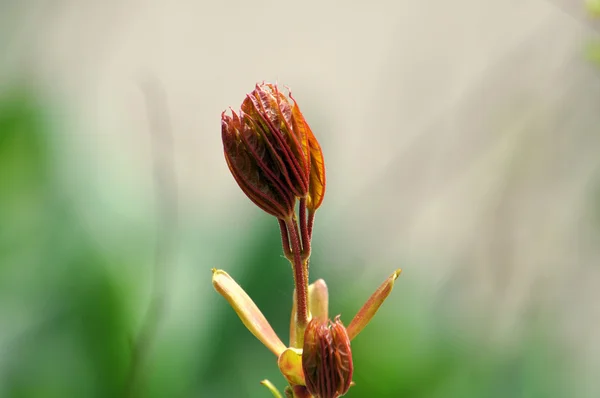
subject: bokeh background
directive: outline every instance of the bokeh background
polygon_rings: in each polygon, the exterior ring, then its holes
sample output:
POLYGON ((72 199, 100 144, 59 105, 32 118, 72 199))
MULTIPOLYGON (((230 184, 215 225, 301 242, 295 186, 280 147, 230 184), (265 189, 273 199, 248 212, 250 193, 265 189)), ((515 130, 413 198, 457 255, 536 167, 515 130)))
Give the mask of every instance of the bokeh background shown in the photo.
POLYGON ((353 343, 356 384, 347 397, 600 397, 600 87, 600 4, 595 0, 324 1, 129 1, 0 0, 0 397, 269 397, 259 381, 267 377, 283 390, 285 384, 272 355, 243 326, 232 310, 210 285, 211 267, 224 268, 244 286, 285 341, 293 284, 289 266, 281 254, 277 223, 245 199, 226 168, 220 140, 220 112, 230 106, 236 108, 257 81, 276 81, 291 87, 324 150, 328 175, 327 194, 316 221, 311 278, 325 278, 330 288, 330 311, 348 322, 369 294, 397 267, 404 270, 392 294, 373 321, 353 343))

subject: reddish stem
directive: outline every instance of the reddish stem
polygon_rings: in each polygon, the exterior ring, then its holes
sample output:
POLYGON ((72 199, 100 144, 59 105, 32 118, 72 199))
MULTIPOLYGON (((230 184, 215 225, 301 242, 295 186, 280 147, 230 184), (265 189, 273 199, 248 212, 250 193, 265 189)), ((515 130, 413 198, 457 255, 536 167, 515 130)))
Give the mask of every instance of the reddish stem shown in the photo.
POLYGON ((308 223, 307 230, 308 238, 309 242, 312 238, 312 235, 314 223, 315 214, 315 210, 309 210, 308 215, 308 223))
POLYGON ((303 262, 306 262, 310 256, 311 250, 311 240, 307 226, 306 203, 306 198, 301 198, 299 204, 300 231, 302 240, 302 258, 303 262))
POLYGON ((282 243, 283 251, 285 256, 290 262, 293 261, 292 252, 290 245, 289 237, 285 220, 279 219, 278 220, 280 228, 282 243))
POLYGON ((297 299, 297 324, 303 331, 308 322, 308 287, 307 280, 308 282, 307 268, 304 267, 301 255, 301 249, 297 223, 295 218, 291 218, 285 221, 290 237, 293 259, 292 265, 294 273, 294 279, 296 287, 297 299))

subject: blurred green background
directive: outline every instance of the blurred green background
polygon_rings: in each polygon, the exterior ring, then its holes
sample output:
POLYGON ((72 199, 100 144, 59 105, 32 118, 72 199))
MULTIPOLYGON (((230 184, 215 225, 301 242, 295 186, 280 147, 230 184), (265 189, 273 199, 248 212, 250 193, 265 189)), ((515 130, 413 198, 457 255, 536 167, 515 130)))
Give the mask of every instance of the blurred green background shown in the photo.
MULTIPOLYGON (((87 36, 79 50, 59 41, 61 29, 73 20, 96 24, 93 2, 36 2, 32 9, 11 1, 0 3, 0 69, 0 385, 0 397, 267 397, 270 393, 258 383, 267 377, 282 390, 285 384, 272 354, 245 329, 229 305, 211 288, 210 268, 225 268, 246 290, 286 342, 292 289, 291 269, 282 255, 276 222, 250 205, 228 175, 219 145, 219 112, 251 89, 261 70, 237 77, 239 85, 219 76, 215 87, 202 86, 199 74, 214 81, 214 70, 172 70, 186 59, 146 69, 143 61, 134 67, 116 57, 104 62, 108 71, 127 69, 133 82, 94 74, 94 55, 81 50, 116 32, 96 26, 103 34, 87 36), (137 83, 149 75, 157 77, 166 95, 175 149, 172 154, 160 139, 153 139, 137 83), (174 187, 154 182, 159 167, 174 168, 174 187), (178 192, 166 216, 161 211, 164 186, 178 192), (57 69, 60 57, 77 66, 67 73, 57 69), (118 96, 102 85, 128 85, 118 96), (177 95, 194 91, 189 103, 178 103, 177 95), (189 115, 211 106, 207 119, 189 115)), ((384 119, 367 112, 369 138, 353 142, 352 130, 334 123, 350 110, 328 104, 313 77, 319 75, 320 64, 302 65, 283 82, 291 85, 324 148, 330 179, 328 195, 317 218, 311 278, 325 278, 330 290, 330 312, 347 323, 374 289, 397 267, 405 269, 390 297, 371 323, 353 343, 356 384, 347 397, 593 397, 600 393, 597 383, 599 347, 587 343, 597 340, 600 324, 597 289, 600 234, 599 92, 596 21, 587 18, 584 5, 567 14, 546 2, 550 33, 564 19, 575 33, 560 61, 560 73, 582 73, 561 85, 549 77, 541 78, 550 86, 522 91, 532 80, 517 78, 520 62, 538 54, 508 59, 504 81, 495 70, 483 77, 515 88, 515 97, 480 103, 476 94, 457 109, 472 122, 480 111, 487 119, 469 126, 474 135, 455 136, 455 147, 444 141, 443 130, 462 122, 445 118, 434 133, 423 127, 427 144, 391 149, 404 161, 380 164, 363 147, 367 143, 385 146, 388 138, 411 129, 390 129, 384 119), (482 192, 476 180, 434 178, 413 186, 406 175, 419 179, 464 160, 464 154, 440 158, 443 148, 475 147, 482 134, 509 139, 499 142, 501 166, 470 162, 458 167, 499 184, 482 192), (448 184, 490 205, 494 216, 482 219, 469 203, 442 207, 448 196, 435 194, 438 184, 448 184), (546 171, 561 180, 550 188, 538 183, 546 171), (556 92, 568 93, 547 108, 539 108, 556 92), (349 154, 353 146, 367 152, 359 163, 349 154), (545 220, 573 218, 569 228, 545 220), (520 224, 537 211, 530 229, 520 224), (464 243, 450 239, 468 229, 464 243), (301 80, 303 70, 314 82, 301 80)), ((159 14, 148 30, 159 30, 184 18, 182 10, 161 16, 165 6, 127 5, 137 15, 159 14)), ((221 68, 220 51, 202 57, 203 48, 167 40, 166 48, 181 46, 183 53, 198 53, 198 64, 221 68)), ((275 51, 266 77, 278 78, 282 54, 275 51)), ((348 88, 369 78, 348 74, 348 88)), ((424 59, 436 58, 435 47, 424 46, 424 59)), ((424 90, 427 104, 436 100, 436 91, 424 90)), ((466 24, 468 12, 449 15, 466 24)), ((394 70, 395 58, 389 58, 382 70, 394 70)), ((428 42, 440 36, 434 24, 428 42)), ((403 12, 389 2, 390 14, 403 12)), ((319 46, 319 35, 306 43, 319 46)), ((322 76, 324 83, 343 78, 322 76)), ((337 6, 326 12, 338 17, 337 6)))

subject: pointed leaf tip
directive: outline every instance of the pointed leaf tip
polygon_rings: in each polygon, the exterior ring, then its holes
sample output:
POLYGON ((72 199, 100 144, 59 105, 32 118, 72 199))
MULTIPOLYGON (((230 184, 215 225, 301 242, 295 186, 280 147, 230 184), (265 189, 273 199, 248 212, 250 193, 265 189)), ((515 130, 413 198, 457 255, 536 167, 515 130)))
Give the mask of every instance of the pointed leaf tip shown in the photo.
POLYGON ((369 323, 391 292, 395 281, 401 273, 402 269, 398 269, 392 273, 378 288, 365 303, 352 320, 347 329, 350 340, 354 339, 364 328, 369 323))

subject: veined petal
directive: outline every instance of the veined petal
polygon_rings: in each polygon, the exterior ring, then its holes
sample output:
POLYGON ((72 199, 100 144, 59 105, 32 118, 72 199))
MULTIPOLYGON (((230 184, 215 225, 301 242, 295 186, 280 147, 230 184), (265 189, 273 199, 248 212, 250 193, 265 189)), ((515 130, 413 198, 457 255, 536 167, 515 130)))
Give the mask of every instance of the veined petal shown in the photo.
POLYGON ((273 161, 267 153, 264 143, 259 139, 253 139, 253 134, 248 125, 241 120, 236 113, 232 111, 232 117, 222 113, 222 136, 225 158, 229 168, 236 181, 245 194, 261 209, 279 218, 284 218, 290 215, 294 210, 295 198, 277 181, 277 177, 269 170, 269 166, 273 161))
POLYGON ((314 211, 321 206, 324 198, 326 185, 326 178, 324 160, 321 148, 318 142, 310 130, 309 131, 308 138, 310 149, 310 174, 309 193, 307 197, 307 208, 312 211, 314 211))
POLYGON ((398 269, 384 281, 372 295, 358 312, 349 325, 347 331, 350 340, 354 339, 370 321, 391 292, 395 281, 401 273, 401 269, 398 269))
POLYGON ((326 180, 324 160, 321 148, 317 140, 311 130, 308 124, 304 118, 296 101, 290 94, 290 97, 294 103, 292 110, 292 118, 294 131, 301 137, 301 144, 308 158, 309 172, 309 186, 307 198, 307 208, 312 211, 316 210, 321 204, 325 195, 326 180))
MULTIPOLYGON (((256 85, 255 90, 247 96, 242 105, 242 111, 249 115, 259 127, 268 142, 273 155, 278 161, 279 166, 290 188, 294 190, 296 196, 301 197, 305 196, 308 191, 309 178, 304 165, 304 159, 298 155, 301 151, 288 123, 280 102, 281 98, 275 86, 270 84, 256 85)), ((287 99, 283 98, 287 104, 287 99)))
POLYGON ((257 306, 241 287, 231 278, 229 274, 222 270, 213 269, 212 283, 215 288, 231 305, 249 331, 277 356, 279 357, 286 348, 257 306))

